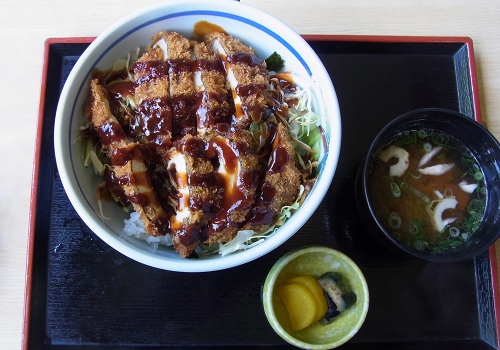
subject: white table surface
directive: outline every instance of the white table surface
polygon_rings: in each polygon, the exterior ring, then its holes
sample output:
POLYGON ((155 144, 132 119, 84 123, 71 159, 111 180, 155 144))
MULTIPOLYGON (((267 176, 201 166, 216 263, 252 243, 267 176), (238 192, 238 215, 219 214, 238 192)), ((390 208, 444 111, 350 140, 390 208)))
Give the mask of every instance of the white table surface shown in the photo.
MULTIPOLYGON (((151 0, 133 1, 129 0, 113 1, 91 0, 82 1, 52 0, 41 1, 29 0, 0 0, 0 65, 3 69, 3 80, 0 84, 0 119, 1 123, 0 150, 0 167, 4 169, 0 184, 0 349, 21 349, 25 284, 26 252, 33 159, 39 103, 44 41, 49 38, 97 36, 112 23, 129 13, 143 6, 157 2, 151 0)), ((500 139, 500 1, 494 0, 447 0, 398 1, 394 0, 356 0, 350 1, 324 0, 242 0, 242 2, 261 8, 281 19, 301 34, 421 35, 426 36, 466 36, 473 39, 482 118, 494 135, 500 139)), ((500 251, 499 242, 496 251, 500 251)))

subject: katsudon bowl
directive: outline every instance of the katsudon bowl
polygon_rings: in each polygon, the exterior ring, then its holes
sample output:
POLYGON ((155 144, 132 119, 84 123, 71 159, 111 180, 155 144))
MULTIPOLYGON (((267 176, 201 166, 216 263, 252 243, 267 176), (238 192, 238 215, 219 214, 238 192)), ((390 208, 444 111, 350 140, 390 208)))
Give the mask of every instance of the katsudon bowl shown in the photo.
POLYGON ((226 269, 250 262, 268 253, 282 244, 298 231, 314 212, 327 192, 336 170, 340 149, 341 127, 339 108, 335 91, 327 71, 315 53, 303 38, 286 25, 267 13, 235 1, 181 1, 156 4, 134 12, 112 25, 92 42, 76 63, 63 87, 56 113, 54 138, 56 162, 62 183, 72 205, 85 224, 108 245, 130 258, 146 265, 167 270, 183 272, 204 272, 226 269), (197 258, 182 258, 173 248, 154 238, 144 240, 124 233, 125 222, 131 215, 114 202, 99 199, 97 188, 103 180, 91 166, 86 166, 82 158, 84 144, 80 140, 82 127, 86 122, 84 111, 90 92, 90 84, 93 71, 109 71, 118 59, 127 60, 139 49, 141 53, 151 43, 152 37, 161 31, 177 32, 187 38, 206 32, 215 28, 224 31, 254 49, 255 55, 263 60, 276 52, 285 60, 283 71, 293 72, 294 80, 308 91, 310 108, 318 117, 317 124, 320 131, 317 147, 319 158, 314 186, 300 206, 283 225, 254 245, 235 245, 230 253, 198 254, 197 258))

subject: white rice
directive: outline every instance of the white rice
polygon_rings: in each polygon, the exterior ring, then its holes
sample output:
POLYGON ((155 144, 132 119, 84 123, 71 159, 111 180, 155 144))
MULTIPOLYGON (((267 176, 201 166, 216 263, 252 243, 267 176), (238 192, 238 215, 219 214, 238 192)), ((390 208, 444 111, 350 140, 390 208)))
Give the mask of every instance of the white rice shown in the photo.
POLYGON ((137 239, 145 241, 150 244, 153 249, 157 249, 159 245, 172 246, 172 239, 170 235, 154 237, 146 234, 144 229, 144 225, 138 213, 132 212, 129 219, 124 220, 125 227, 124 225, 123 233, 128 236, 137 238, 137 239))

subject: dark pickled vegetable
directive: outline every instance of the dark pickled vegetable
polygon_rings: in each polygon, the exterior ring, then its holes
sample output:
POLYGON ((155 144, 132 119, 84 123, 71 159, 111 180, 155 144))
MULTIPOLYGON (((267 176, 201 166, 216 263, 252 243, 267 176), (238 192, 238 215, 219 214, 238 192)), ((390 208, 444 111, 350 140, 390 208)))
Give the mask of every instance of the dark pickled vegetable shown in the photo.
POLYGON ((320 320, 320 323, 324 325, 332 322, 339 315, 344 311, 350 308, 357 300, 356 294, 352 292, 343 280, 343 276, 336 272, 327 272, 318 278, 318 281, 323 289, 328 305, 328 310, 324 318, 320 320))
POLYGON ((337 312, 337 307, 336 305, 326 292, 324 292, 324 295, 327 301, 328 309, 325 315, 322 319, 319 320, 320 324, 324 325, 332 322, 334 318, 341 314, 338 310, 337 312))

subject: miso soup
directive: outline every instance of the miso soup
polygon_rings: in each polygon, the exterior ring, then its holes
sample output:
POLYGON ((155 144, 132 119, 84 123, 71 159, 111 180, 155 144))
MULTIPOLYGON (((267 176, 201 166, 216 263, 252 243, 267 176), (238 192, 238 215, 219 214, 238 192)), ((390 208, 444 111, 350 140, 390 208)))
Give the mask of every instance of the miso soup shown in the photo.
POLYGON ((483 172, 475 158, 463 144, 444 133, 426 129, 398 134, 390 143, 379 149, 373 160, 368 185, 368 189, 375 213, 379 219, 396 239, 420 251, 435 253, 454 248, 468 240, 478 227, 484 214, 486 203, 486 191, 483 172))

